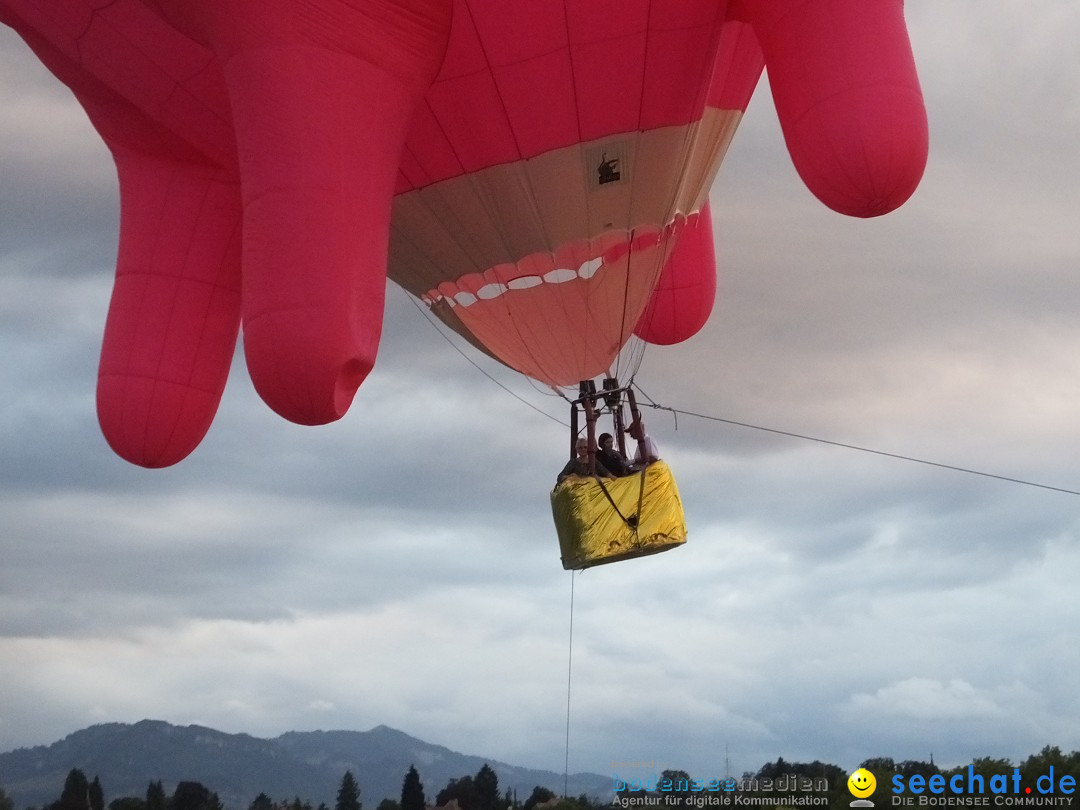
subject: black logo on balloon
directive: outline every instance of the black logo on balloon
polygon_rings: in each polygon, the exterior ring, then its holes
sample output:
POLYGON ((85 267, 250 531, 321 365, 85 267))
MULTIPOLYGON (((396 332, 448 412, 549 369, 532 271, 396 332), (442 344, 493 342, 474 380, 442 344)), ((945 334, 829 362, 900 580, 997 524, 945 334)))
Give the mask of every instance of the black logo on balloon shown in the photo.
POLYGON ((621 172, 619 168, 619 158, 608 159, 606 152, 602 154, 600 165, 597 167, 598 177, 598 184, 603 185, 607 183, 616 182, 621 179, 621 172))

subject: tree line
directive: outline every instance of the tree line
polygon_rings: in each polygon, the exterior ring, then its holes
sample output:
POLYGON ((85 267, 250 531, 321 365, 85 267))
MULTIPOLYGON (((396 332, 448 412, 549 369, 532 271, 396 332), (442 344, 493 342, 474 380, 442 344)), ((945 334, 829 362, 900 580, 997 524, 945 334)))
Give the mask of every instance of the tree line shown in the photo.
MULTIPOLYGON (((663 796, 659 809, 684 808, 696 810, 702 807, 701 796, 712 785, 734 784, 737 790, 758 797, 754 807, 765 809, 787 807, 783 802, 771 805, 765 801, 768 797, 813 791, 827 798, 828 807, 848 806, 852 798, 847 783, 849 773, 838 766, 817 761, 810 763, 787 762, 781 757, 774 762, 767 763, 756 772, 744 772, 741 777, 695 779, 683 770, 665 770, 659 776, 656 785, 623 785, 616 792, 616 800, 639 799, 644 795, 663 796)), ((984 792, 993 791, 992 777, 1006 775, 1010 778, 997 784, 1012 786, 1013 769, 1019 770, 1021 786, 1033 786, 1039 778, 1052 773, 1054 784, 1061 784, 1061 777, 1072 777, 1074 785, 1080 786, 1080 750, 1065 754, 1059 747, 1046 745, 1038 754, 1031 755, 1018 765, 1008 759, 987 757, 976 758, 970 764, 944 769, 934 763, 932 754, 929 761, 907 760, 898 762, 888 757, 875 757, 864 760, 858 767, 871 771, 876 779, 875 801, 881 807, 883 801, 876 797, 892 795, 894 777, 899 776, 902 785, 911 786, 911 776, 921 776, 920 786, 926 793, 932 776, 942 776, 940 784, 949 785, 953 776, 962 776, 961 782, 965 787, 972 776, 983 778, 976 782, 984 792)))
MULTIPOLYGON (((452 779, 429 801, 417 769, 412 764, 403 778, 400 799, 383 799, 375 810, 424 810, 455 805, 460 810, 600 810, 614 805, 612 801, 589 796, 561 797, 547 787, 537 786, 522 800, 513 789, 500 792, 497 775, 487 763, 475 774, 452 779)), ((970 764, 944 770, 930 761, 907 760, 898 762, 886 757, 873 757, 859 764, 874 773, 880 793, 889 793, 893 777, 899 775, 907 784, 913 775, 927 780, 940 774, 947 782, 954 775, 991 777, 1018 769, 1023 784, 1032 785, 1039 777, 1052 772, 1057 780, 1069 775, 1080 785, 1080 750, 1065 754, 1059 747, 1048 745, 1016 766, 1009 759, 975 758, 970 764)), ((808 784, 826 785, 830 807, 848 803, 847 773, 838 766, 816 761, 809 763, 786 762, 782 757, 734 780, 741 790, 761 793, 763 788, 796 777, 808 784)), ((144 796, 116 798, 107 804, 108 810, 225 810, 217 794, 197 781, 181 781, 168 797, 160 780, 150 782, 144 796)), ((628 783, 616 786, 613 799, 624 806, 623 800, 663 794, 663 809, 701 807, 694 800, 705 784, 730 782, 731 776, 694 779, 687 771, 668 769, 646 783, 628 783)), ((351 771, 344 772, 333 808, 299 798, 275 800, 265 793, 257 794, 246 810, 363 810, 360 787, 351 771)), ((90 781, 80 769, 71 769, 58 799, 39 810, 106 810, 104 790, 97 775, 90 781)), ((15 810, 13 803, 0 786, 0 810, 15 810)))
MULTIPOLYGON (((79 768, 73 768, 67 776, 59 799, 40 808, 30 807, 24 810, 152 810, 225 810, 218 794, 196 781, 181 781, 171 796, 167 796, 160 780, 150 782, 144 796, 127 796, 114 799, 106 805, 104 790, 97 774, 91 781, 79 768)), ((487 763, 475 774, 452 779, 435 795, 434 806, 442 807, 454 804, 461 810, 530 810, 555 798, 554 792, 541 786, 535 787, 531 795, 521 803, 513 790, 500 793, 497 775, 487 763)), ((360 787, 352 771, 346 771, 341 779, 333 809, 321 802, 316 806, 306 799, 276 800, 264 792, 257 794, 246 810, 363 810, 360 787)), ((400 800, 383 799, 375 810, 429 810, 431 806, 416 767, 412 764, 403 778, 400 800)), ((595 805, 583 795, 562 810, 584 810, 595 805)), ((15 810, 13 803, 0 786, 0 810, 15 810)))

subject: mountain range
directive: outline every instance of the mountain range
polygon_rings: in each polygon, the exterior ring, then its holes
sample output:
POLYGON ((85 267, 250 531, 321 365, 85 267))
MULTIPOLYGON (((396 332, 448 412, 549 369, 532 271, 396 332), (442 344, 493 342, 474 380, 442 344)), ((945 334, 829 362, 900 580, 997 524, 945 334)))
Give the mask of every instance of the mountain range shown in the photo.
POLYGON ((90 726, 50 745, 19 749, 0 755, 0 785, 18 810, 46 805, 58 799, 68 772, 77 767, 90 779, 98 776, 107 802, 124 796, 145 797, 149 782, 160 780, 168 796, 180 781, 197 781, 218 795, 227 810, 245 810, 260 792, 277 801, 290 801, 295 797, 332 808, 344 773, 351 770, 359 785, 365 810, 374 810, 384 798, 400 799, 403 778, 411 764, 417 768, 430 804, 451 779, 475 775, 486 762, 496 773, 501 793, 512 789, 523 802, 537 784, 566 795, 611 796, 611 777, 591 773, 563 774, 514 766, 484 757, 459 753, 382 725, 365 732, 349 731, 288 732, 270 740, 197 726, 176 726, 162 721, 145 720, 132 724, 110 723, 90 726))

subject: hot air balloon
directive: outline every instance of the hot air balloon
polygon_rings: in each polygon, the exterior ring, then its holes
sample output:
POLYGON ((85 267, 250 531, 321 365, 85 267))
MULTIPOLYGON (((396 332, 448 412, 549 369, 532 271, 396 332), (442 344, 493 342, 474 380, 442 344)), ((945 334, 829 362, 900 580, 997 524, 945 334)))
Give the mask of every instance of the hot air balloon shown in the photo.
POLYGON ((117 454, 151 468, 179 462, 201 441, 217 409, 240 325, 252 382, 270 407, 295 423, 318 424, 341 418, 376 359, 387 273, 457 331, 500 361, 548 385, 566 386, 609 373, 632 334, 659 344, 688 339, 708 317, 716 281, 706 196, 765 65, 790 153, 803 180, 824 203, 848 215, 875 216, 904 203, 921 178, 927 150, 926 120, 899 0, 247 0, 0 0, 0 19, 17 30, 46 65, 71 88, 115 157, 122 192, 117 282, 105 330, 98 386, 98 421, 117 454))

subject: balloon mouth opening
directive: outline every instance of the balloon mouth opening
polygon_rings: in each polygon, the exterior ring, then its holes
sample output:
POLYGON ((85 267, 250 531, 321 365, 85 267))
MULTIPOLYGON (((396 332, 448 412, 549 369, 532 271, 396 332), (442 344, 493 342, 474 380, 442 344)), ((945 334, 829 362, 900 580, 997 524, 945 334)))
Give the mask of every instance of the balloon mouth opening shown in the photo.
POLYGON ((631 254, 660 247, 682 229, 688 218, 680 214, 664 226, 642 226, 630 231, 610 231, 591 240, 575 242, 553 253, 539 252, 531 254, 516 262, 497 265, 479 273, 469 273, 454 281, 445 281, 419 296, 427 306, 470 307, 479 302, 493 300, 513 291, 521 291, 545 285, 558 285, 577 280, 589 281, 614 268, 626 270, 631 254))

